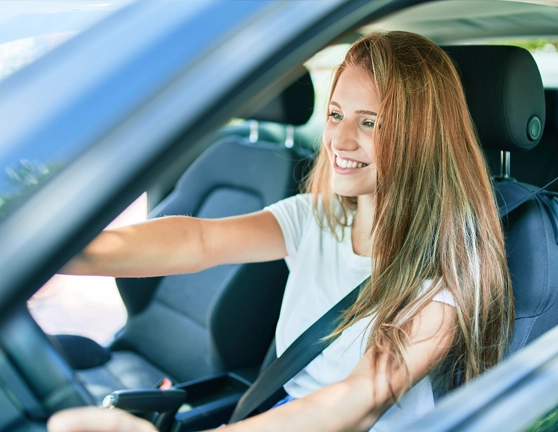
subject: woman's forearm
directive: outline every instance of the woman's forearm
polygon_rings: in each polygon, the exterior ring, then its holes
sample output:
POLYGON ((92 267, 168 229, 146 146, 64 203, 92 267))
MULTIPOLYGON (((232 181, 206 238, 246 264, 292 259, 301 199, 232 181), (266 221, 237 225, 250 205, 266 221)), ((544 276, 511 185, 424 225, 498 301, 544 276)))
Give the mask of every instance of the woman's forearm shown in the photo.
POLYGON ((203 227, 200 219, 178 216, 149 220, 140 224, 104 231, 97 237, 67 264, 60 272, 66 274, 97 275, 120 277, 143 277, 182 273, 190 273, 199 271, 207 267, 205 256, 203 238, 203 227))
POLYGON ((336 384, 326 387, 304 398, 293 401, 265 413, 246 420, 240 423, 228 426, 224 430, 228 432, 285 432, 311 432, 368 431, 390 404, 382 403, 374 403, 371 384, 369 380, 356 377, 351 377, 336 384))
POLYGON ((100 275, 120 277, 144 277, 197 272, 217 265, 269 261, 284 258, 287 254, 283 235, 280 227, 273 214, 267 211, 260 211, 245 215, 218 219, 200 219, 183 216, 174 216, 155 219, 136 225, 104 231, 62 269, 60 273, 88 275, 100 275))

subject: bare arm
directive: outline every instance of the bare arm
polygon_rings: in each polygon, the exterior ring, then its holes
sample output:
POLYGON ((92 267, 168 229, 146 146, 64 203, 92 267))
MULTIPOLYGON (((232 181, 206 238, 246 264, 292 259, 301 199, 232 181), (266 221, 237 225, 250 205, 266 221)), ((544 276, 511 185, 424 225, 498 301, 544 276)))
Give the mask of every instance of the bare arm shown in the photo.
POLYGON ((174 216, 151 220, 140 224, 104 231, 62 269, 61 273, 76 274, 101 275, 119 277, 142 277, 195 272, 217 265, 222 264, 269 261, 286 257, 286 249, 281 229, 273 214, 267 211, 261 211, 247 215, 220 219, 199 219, 182 216, 174 216))

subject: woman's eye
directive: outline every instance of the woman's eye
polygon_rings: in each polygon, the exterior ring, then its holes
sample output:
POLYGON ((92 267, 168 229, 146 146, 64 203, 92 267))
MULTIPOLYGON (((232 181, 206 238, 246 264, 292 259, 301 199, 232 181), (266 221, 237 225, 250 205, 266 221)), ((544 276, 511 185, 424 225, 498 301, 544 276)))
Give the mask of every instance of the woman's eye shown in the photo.
POLYGON ((371 120, 367 120, 362 123, 364 127, 369 128, 373 128, 375 126, 375 122, 371 120))
POLYGON ((339 112, 332 111, 334 112, 331 112, 327 115, 330 117, 335 121, 340 121, 344 118, 343 117, 339 112))

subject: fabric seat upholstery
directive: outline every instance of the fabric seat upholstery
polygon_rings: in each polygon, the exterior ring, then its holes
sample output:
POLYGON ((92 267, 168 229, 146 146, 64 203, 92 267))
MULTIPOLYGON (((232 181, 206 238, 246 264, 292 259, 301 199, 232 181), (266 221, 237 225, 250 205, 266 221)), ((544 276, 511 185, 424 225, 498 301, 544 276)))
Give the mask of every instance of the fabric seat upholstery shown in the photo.
MULTIPOLYGON (((88 343, 88 348, 76 355, 76 337, 59 337, 58 341, 80 379, 99 403, 106 394, 118 389, 153 387, 163 376, 181 382, 229 370, 259 366, 273 336, 288 270, 281 259, 273 262, 242 265, 224 265, 193 274, 141 279, 117 279, 117 285, 128 312, 128 322, 108 349, 88 343), (100 359, 84 366, 83 355, 90 359, 100 359)), ((241 136, 227 136, 212 145, 190 166, 177 183, 172 193, 151 212, 150 218, 172 215, 191 215, 203 218, 219 218, 252 212, 298 192, 298 181, 304 167, 300 154, 279 144, 260 141, 253 143, 241 136)), ((313 111, 314 95, 310 75, 306 72, 299 80, 262 108, 253 117, 259 120, 283 122, 298 125, 306 122, 313 111)))
MULTIPOLYGON (((514 152, 511 158, 511 176, 519 181, 541 187, 547 184, 558 176, 558 89, 545 89, 545 102, 546 118, 543 135, 539 143, 531 150, 523 152, 514 152)), ((487 156, 491 170, 496 175, 500 175, 500 164, 501 158, 500 151, 493 149, 487 149, 487 156)), ((548 187, 549 191, 558 192, 558 182, 555 182, 548 187)))
MULTIPOLYGON (((461 75, 469 107, 482 145, 489 151, 510 151, 513 157, 517 153, 532 150, 542 138, 529 136, 529 123, 535 115, 539 118, 543 129, 545 120, 545 103, 543 86, 538 69, 531 55, 523 48, 496 46, 463 46, 444 48, 456 63, 461 75)), ((551 196, 547 197, 541 195, 532 197, 503 219, 508 262, 513 285, 515 305, 515 325, 509 353, 515 352, 558 323, 558 238, 557 227, 558 201, 551 196)), ((532 185, 518 182, 511 178, 503 178, 495 180, 495 193, 500 207, 511 206, 538 188, 532 185)), ((542 166, 547 162, 542 159, 538 161, 542 166)))

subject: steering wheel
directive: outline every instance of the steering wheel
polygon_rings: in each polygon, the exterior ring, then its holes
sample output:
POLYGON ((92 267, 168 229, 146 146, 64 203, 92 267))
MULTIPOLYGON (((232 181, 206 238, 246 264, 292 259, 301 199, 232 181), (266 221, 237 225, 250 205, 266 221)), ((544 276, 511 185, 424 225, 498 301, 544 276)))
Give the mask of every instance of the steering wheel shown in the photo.
MULTIPOLYGON (((19 395, 16 389, 12 388, 13 396, 20 399, 26 399, 27 390, 36 398, 40 406, 34 412, 26 412, 27 416, 37 421, 44 421, 52 414, 57 411, 68 408, 95 404, 92 397, 85 388, 76 378, 74 371, 53 344, 49 338, 36 323, 25 306, 15 307, 11 316, 5 317, 0 335, 0 347, 10 363, 27 386, 27 389, 21 389, 19 395)), ((29 398, 25 400, 20 400, 22 406, 29 411, 29 398)), ((0 370, 0 378, 7 378, 1 376, 7 371, 0 370)))

